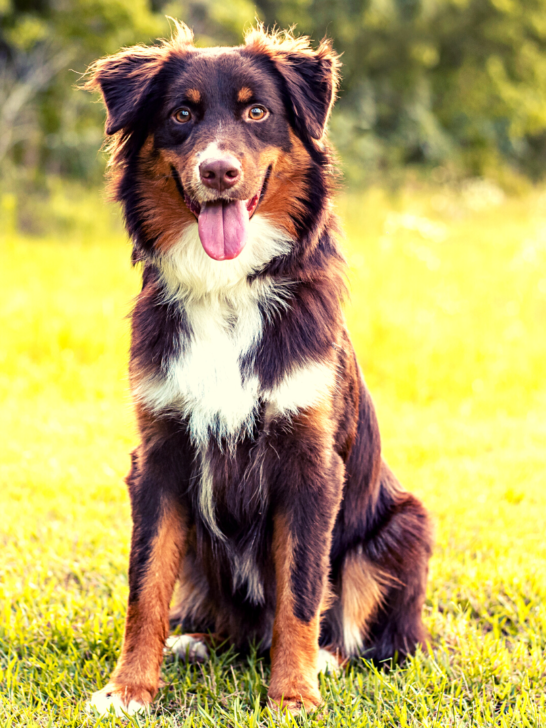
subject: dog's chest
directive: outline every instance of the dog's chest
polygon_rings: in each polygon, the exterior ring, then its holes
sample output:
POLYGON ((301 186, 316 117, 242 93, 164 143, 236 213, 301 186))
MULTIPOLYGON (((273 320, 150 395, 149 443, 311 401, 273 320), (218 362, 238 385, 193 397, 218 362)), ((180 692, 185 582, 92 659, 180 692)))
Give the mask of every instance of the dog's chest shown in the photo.
POLYGON ((235 302, 216 297, 185 304, 185 314, 188 324, 188 334, 181 332, 180 355, 171 358, 161 370, 139 384, 138 395, 147 407, 157 412, 165 410, 179 412, 188 418, 190 434, 195 444, 205 444, 212 434, 218 438, 229 437, 251 427, 259 397, 259 381, 256 375, 245 375, 242 365, 243 359, 262 337, 262 317, 258 302, 249 296, 235 302))
POLYGON ((231 436, 251 426, 258 398, 259 381, 256 375, 245 376, 242 367, 243 358, 262 337, 262 320, 259 308, 255 301, 246 301, 244 306, 235 307, 217 302, 212 306, 206 303, 192 307, 188 312, 193 335, 178 360, 172 362, 169 376, 176 390, 175 397, 188 417, 193 441, 204 442, 212 433, 219 438, 231 436))
MULTIPOLYGON (((272 388, 264 388, 252 363, 253 353, 259 345, 267 346, 268 342, 264 341, 263 298, 248 294, 237 301, 221 298, 204 299, 185 307, 189 333, 182 335, 180 355, 172 358, 160 369, 140 380, 135 389, 135 394, 146 408, 156 413, 167 412, 179 414, 187 419, 191 438, 196 446, 205 446, 212 437, 218 440, 233 438, 240 439, 252 431, 260 406, 265 405, 267 411, 274 415, 291 415, 318 403, 335 384, 335 372, 330 362, 326 361, 289 366, 284 377, 272 388)), ((272 357, 276 355, 273 342, 269 342, 272 357)))

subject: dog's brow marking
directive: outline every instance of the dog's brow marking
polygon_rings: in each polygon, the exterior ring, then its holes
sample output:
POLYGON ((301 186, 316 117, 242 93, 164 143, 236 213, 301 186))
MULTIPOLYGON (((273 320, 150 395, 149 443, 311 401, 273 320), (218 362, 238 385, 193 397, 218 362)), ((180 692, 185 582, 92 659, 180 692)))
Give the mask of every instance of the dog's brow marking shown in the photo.
POLYGON ((240 103, 244 103, 249 101, 252 98, 253 94, 252 90, 248 87, 245 86, 240 89, 238 93, 237 99, 240 103))
POLYGON ((201 100, 201 95, 200 91, 194 88, 190 88, 186 93, 187 98, 192 102, 196 104, 198 104, 201 100))

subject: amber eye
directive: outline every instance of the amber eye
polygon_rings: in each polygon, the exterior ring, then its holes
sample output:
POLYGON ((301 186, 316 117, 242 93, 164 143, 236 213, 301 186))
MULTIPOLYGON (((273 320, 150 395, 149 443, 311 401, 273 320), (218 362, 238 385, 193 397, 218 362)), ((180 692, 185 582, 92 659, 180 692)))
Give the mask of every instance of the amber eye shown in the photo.
POLYGON ((251 120, 258 121, 264 119, 267 114, 267 110, 261 106, 254 106, 249 109, 248 115, 251 120))
POLYGON ((177 122, 182 124, 188 122, 192 117, 191 112, 186 108, 180 108, 174 112, 173 117, 177 122))

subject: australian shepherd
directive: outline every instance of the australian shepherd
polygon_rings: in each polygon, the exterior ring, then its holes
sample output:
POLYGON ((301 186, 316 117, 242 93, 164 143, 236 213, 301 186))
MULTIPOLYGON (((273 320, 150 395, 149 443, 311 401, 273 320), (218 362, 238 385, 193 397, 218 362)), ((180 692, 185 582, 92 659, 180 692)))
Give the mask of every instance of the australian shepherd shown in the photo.
POLYGON ((172 39, 150 47, 136 46, 98 61, 91 69, 87 88, 100 90, 106 107, 113 195, 122 205, 135 261, 142 265, 142 287, 132 314, 130 381, 140 436, 127 480, 133 521, 125 634, 118 664, 107 686, 92 696, 91 705, 100 712, 132 713, 149 705, 158 691, 164 650, 171 649, 185 659, 206 659, 212 637, 241 649, 252 642, 271 654, 270 706, 294 711, 315 709, 321 702, 317 674, 358 655, 378 661, 404 658, 428 639, 421 619, 432 538, 429 520, 421 502, 403 489, 382 459, 377 421, 343 317, 345 262, 339 246, 339 226, 332 205, 335 165, 325 131, 338 83, 339 59, 327 41, 314 50, 307 39, 253 28, 241 47, 196 49, 190 31, 180 23, 172 39), (168 637, 172 625, 180 626, 182 635, 168 637))

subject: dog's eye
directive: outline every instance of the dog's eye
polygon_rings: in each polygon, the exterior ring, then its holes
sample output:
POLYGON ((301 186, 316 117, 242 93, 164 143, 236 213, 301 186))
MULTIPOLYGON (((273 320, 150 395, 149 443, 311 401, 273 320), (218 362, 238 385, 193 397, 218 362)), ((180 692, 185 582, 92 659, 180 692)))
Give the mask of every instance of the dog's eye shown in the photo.
POLYGON ((180 108, 174 112, 173 117, 177 122, 182 124, 188 122, 192 117, 191 112, 186 108, 180 108))
POLYGON ((268 112, 264 107, 260 106, 254 106, 249 109, 248 115, 251 120, 258 121, 264 119, 268 112))

